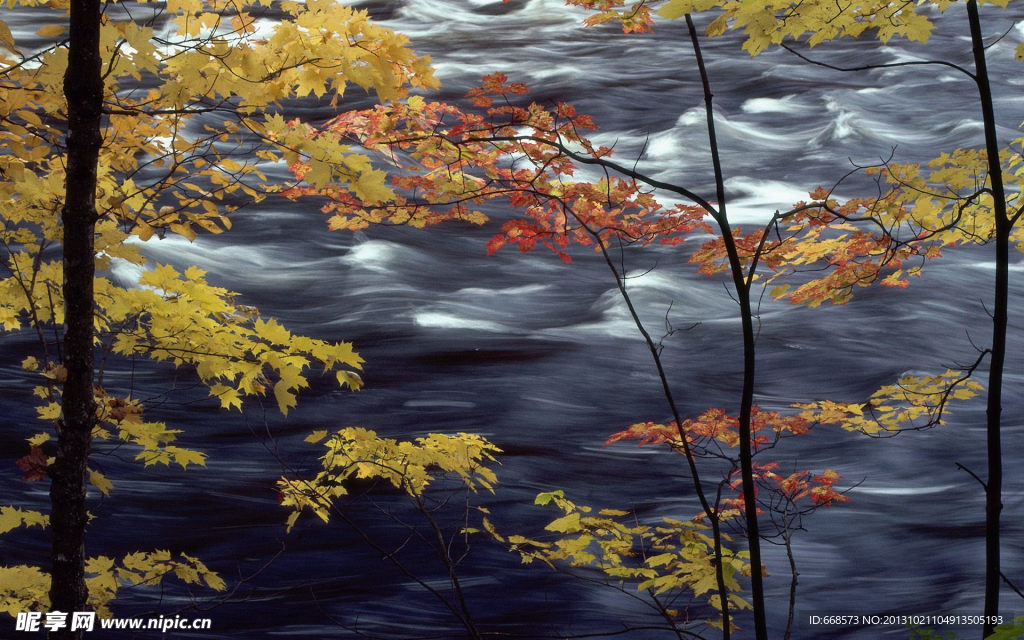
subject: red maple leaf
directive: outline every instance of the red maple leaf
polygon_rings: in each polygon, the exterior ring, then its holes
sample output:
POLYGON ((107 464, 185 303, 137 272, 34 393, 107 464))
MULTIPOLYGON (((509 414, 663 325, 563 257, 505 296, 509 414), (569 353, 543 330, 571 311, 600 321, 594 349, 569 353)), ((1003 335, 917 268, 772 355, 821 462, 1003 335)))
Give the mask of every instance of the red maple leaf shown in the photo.
POLYGON ((29 454, 17 460, 16 463, 18 467, 23 473, 23 479, 26 481, 37 481, 44 480, 47 476, 47 456, 39 446, 33 446, 29 454))

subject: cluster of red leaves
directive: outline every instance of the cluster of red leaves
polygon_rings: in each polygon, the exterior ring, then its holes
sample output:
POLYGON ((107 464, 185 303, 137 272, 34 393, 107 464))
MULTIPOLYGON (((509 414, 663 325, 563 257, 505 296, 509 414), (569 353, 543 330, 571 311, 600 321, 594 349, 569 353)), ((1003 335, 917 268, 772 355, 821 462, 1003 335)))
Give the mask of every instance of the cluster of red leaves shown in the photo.
MULTIPOLYGON (((593 144, 584 134, 596 128, 590 116, 578 114, 573 106, 561 102, 550 105, 516 103, 527 91, 524 85, 508 82, 506 75, 498 73, 485 77, 481 86, 470 91, 469 98, 481 111, 467 111, 445 103, 411 100, 343 114, 325 126, 320 135, 351 145, 353 141, 394 167, 391 180, 396 196, 389 202, 365 201, 351 184, 332 184, 321 187, 302 187, 290 190, 289 197, 316 195, 328 200, 321 210, 333 216, 334 226, 353 228, 352 219, 371 223, 427 225, 455 219, 481 223, 487 218, 475 208, 499 198, 523 215, 506 222, 486 246, 490 254, 508 244, 527 252, 541 244, 567 262, 571 260, 566 250, 572 244, 602 248, 612 242, 677 244, 696 229, 707 230, 703 209, 694 205, 664 206, 636 180, 618 177, 603 177, 595 181, 573 179, 587 161, 609 158, 613 150, 593 144)), ((292 171, 300 179, 305 170, 300 162, 292 171)))
MULTIPOLYGON (((771 487, 776 498, 781 497, 784 502, 794 503, 808 497, 815 506, 831 506, 836 503, 850 501, 849 497, 836 489, 834 485, 842 476, 834 469, 826 469, 820 474, 814 474, 806 470, 797 471, 784 476, 778 473, 779 463, 764 463, 754 462, 753 473, 755 480, 755 496, 759 485, 771 487)), ((741 513, 746 505, 741 489, 742 481, 737 470, 730 481, 730 486, 737 492, 735 497, 723 499, 723 506, 736 509, 741 513)))
POLYGON ((620 22, 624 33, 636 33, 651 32, 655 23, 649 3, 643 0, 629 3, 624 0, 566 0, 566 4, 592 10, 598 12, 584 20, 584 25, 590 27, 615 21, 620 22))
MULTIPOLYGON (((730 415, 720 408, 711 408, 696 418, 683 420, 683 430, 691 444, 700 445, 709 440, 715 440, 728 447, 735 448, 739 443, 739 421, 737 417, 730 415)), ((811 425, 810 421, 798 415, 784 415, 775 411, 765 411, 754 405, 751 417, 751 441, 755 451, 764 446, 772 444, 785 434, 798 435, 806 433, 811 425)), ((638 445, 661 444, 677 447, 681 445, 679 429, 674 421, 666 424, 650 422, 636 423, 609 437, 605 442, 606 446, 619 441, 629 439, 639 440, 638 445)))
POLYGON ((481 86, 469 90, 466 95, 475 106, 485 108, 492 107, 494 101, 492 96, 527 95, 529 90, 524 83, 509 83, 507 76, 503 73, 497 72, 483 77, 481 86))
MULTIPOLYGON (((834 485, 841 476, 836 471, 828 469, 818 476, 804 470, 782 476, 777 471, 779 464, 754 462, 754 476, 758 485, 767 486, 790 502, 808 498, 816 505, 827 506, 837 502, 849 501, 848 497, 836 490, 834 485)), ((714 407, 696 418, 683 420, 682 430, 691 446, 704 447, 711 439, 732 449, 739 445, 738 418, 714 407)), ((751 418, 752 443, 755 451, 773 444, 784 434, 798 435, 806 433, 811 425, 810 421, 798 415, 784 415, 774 411, 764 411, 755 406, 751 418)), ((638 440, 637 446, 656 444, 666 445, 676 451, 682 451, 679 429, 674 421, 667 423, 644 422, 634 424, 608 438, 605 445, 625 440, 638 440)), ((740 492, 741 482, 737 471, 729 483, 738 495, 722 500, 722 506, 729 510, 736 509, 735 513, 742 513, 744 502, 740 492)))

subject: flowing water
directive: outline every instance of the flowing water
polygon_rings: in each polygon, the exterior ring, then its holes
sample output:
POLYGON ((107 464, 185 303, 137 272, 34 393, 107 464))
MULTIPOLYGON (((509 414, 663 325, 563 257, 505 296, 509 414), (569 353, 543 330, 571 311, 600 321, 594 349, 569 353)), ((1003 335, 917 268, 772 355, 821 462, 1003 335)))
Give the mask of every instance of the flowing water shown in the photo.
MULTIPOLYGON (((160 611, 213 618, 212 632, 179 633, 181 638, 457 638, 461 629, 423 586, 447 590, 446 574, 415 537, 399 555, 422 584, 397 571, 339 520, 325 526, 309 517, 286 536, 272 483, 285 470, 313 468, 316 451, 301 440, 310 430, 359 424, 391 437, 413 437, 432 430, 481 432, 504 449, 497 497, 484 497, 500 530, 536 533, 549 513, 529 505, 537 492, 560 487, 581 504, 633 509, 643 521, 690 516, 698 509, 681 457, 629 444, 602 447, 606 436, 637 420, 665 420, 667 411, 650 358, 600 261, 585 251, 569 266, 548 255, 503 251, 488 258, 482 245, 496 228, 374 229, 353 234, 328 233, 312 204, 272 201, 237 215, 232 233, 191 243, 173 238, 148 243, 154 260, 196 265, 290 328, 322 338, 352 340, 366 361, 366 389, 355 395, 316 381, 288 420, 254 406, 241 417, 214 409, 188 373, 150 366, 135 370, 133 383, 143 396, 175 389, 151 413, 184 430, 182 441, 210 453, 205 470, 143 470, 116 455, 99 458, 118 488, 111 498, 93 503, 88 551, 106 555, 161 547, 202 558, 237 588, 220 601, 196 589, 198 609, 185 609, 191 594, 169 585, 158 604, 152 591, 130 590, 116 603, 121 616, 160 611)), ((825 429, 781 444, 776 453, 783 470, 837 468, 853 502, 815 513, 795 537, 799 614, 981 613, 984 501, 979 484, 956 463, 984 475, 984 402, 957 405, 944 428, 875 440, 825 429)), ((362 4, 380 21, 409 35, 418 51, 432 55, 444 87, 439 97, 454 100, 486 73, 501 70, 532 87, 535 100, 570 100, 602 126, 596 138, 642 171, 713 197, 700 81, 682 23, 665 24, 652 35, 625 36, 612 29, 583 29, 580 14, 553 0, 378 0, 362 4)), ((860 165, 893 155, 900 161, 922 161, 956 146, 980 146, 983 130, 972 84, 946 67, 914 67, 843 74, 812 66, 781 50, 750 58, 730 36, 705 43, 732 217, 753 224, 860 165)), ((818 397, 857 402, 906 371, 936 371, 975 360, 974 344, 987 344, 992 253, 983 249, 953 252, 905 290, 864 290, 849 306, 809 310, 765 302, 760 311, 758 402, 772 410, 818 397)), ((737 309, 720 280, 700 277, 686 261, 695 244, 625 254, 632 294, 656 334, 668 319, 679 331, 666 340, 664 354, 674 392, 688 416, 715 405, 735 410, 742 364, 737 309)), ((469 603, 483 629, 540 638, 638 628, 616 637, 667 638, 653 613, 627 595, 533 565, 481 540, 459 568, 469 603)), ((1024 584, 1021 478, 1022 438, 1021 263, 1016 262, 1005 400, 1004 573, 1024 584)), ((970 67, 970 44, 961 7, 951 9, 927 50, 914 45, 843 42, 810 51, 837 66, 915 60, 931 54, 970 67)), ((989 49, 1003 142, 1013 139, 1024 113, 1013 49, 1024 37, 1019 9, 984 11, 987 34, 1006 35, 989 49)), ((22 454, 23 425, 33 420, 32 404, 17 364, 30 347, 20 337, 5 337, 3 376, 7 411, 0 439, 10 463, 22 454)), ((401 545, 415 516, 399 496, 385 494, 345 507, 352 520, 388 549, 401 545)), ((783 548, 767 545, 769 623, 776 638, 785 626, 790 573, 783 548)), ((797 627, 796 638, 900 638, 909 635, 903 626, 797 627)), ((46 563, 46 541, 37 535, 14 535, 1 542, 3 563, 46 563)), ((6 474, 4 503, 45 506, 45 486, 18 482, 6 474)), ((1024 602, 1004 589, 1004 614, 1024 613, 1024 602)), ((854 180, 839 189, 845 197, 871 185, 854 180)), ((326 110, 302 112, 304 117, 329 118, 326 110)))

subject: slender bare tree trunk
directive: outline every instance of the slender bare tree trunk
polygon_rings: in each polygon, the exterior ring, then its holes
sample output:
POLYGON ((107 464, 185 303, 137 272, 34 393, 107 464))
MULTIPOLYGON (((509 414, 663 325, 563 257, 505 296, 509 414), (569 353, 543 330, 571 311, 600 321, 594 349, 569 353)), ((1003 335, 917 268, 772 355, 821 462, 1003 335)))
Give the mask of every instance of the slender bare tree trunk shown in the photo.
POLYGON ((995 230, 996 271, 992 315, 992 341, 990 347, 990 361, 987 404, 987 445, 985 591, 983 637, 990 635, 995 625, 990 620, 998 615, 1000 583, 1000 524, 1002 479, 1001 430, 1001 397, 1005 356, 1008 313, 1009 248, 1012 223, 1007 212, 992 96, 976 0, 970 0, 967 5, 975 64, 975 77, 982 109, 989 176, 992 193, 995 230))
POLYGON ((752 419, 756 373, 756 343, 749 283, 736 246, 726 211, 725 182, 720 160, 712 105, 713 95, 700 48, 696 29, 691 16, 687 13, 686 20, 704 90, 706 118, 717 192, 717 213, 714 218, 723 236, 735 292, 740 309, 743 345, 743 370, 740 409, 738 418, 740 467, 751 574, 751 592, 755 639, 767 640, 765 597, 761 570, 760 535, 757 516, 756 491, 753 474, 752 419))

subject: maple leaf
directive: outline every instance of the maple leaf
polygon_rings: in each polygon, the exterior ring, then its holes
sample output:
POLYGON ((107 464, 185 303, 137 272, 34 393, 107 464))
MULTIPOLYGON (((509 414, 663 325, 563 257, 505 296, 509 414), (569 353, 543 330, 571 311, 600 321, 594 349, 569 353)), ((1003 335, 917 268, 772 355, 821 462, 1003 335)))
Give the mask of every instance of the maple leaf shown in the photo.
POLYGON ((88 470, 89 478, 89 482, 97 488, 105 496, 109 496, 113 485, 106 477, 105 475, 95 470, 90 469, 88 470))
POLYGON ((47 476, 48 458, 41 447, 37 446, 33 446, 28 454, 17 460, 16 464, 23 473, 23 480, 28 481, 37 481, 44 480, 47 476))

